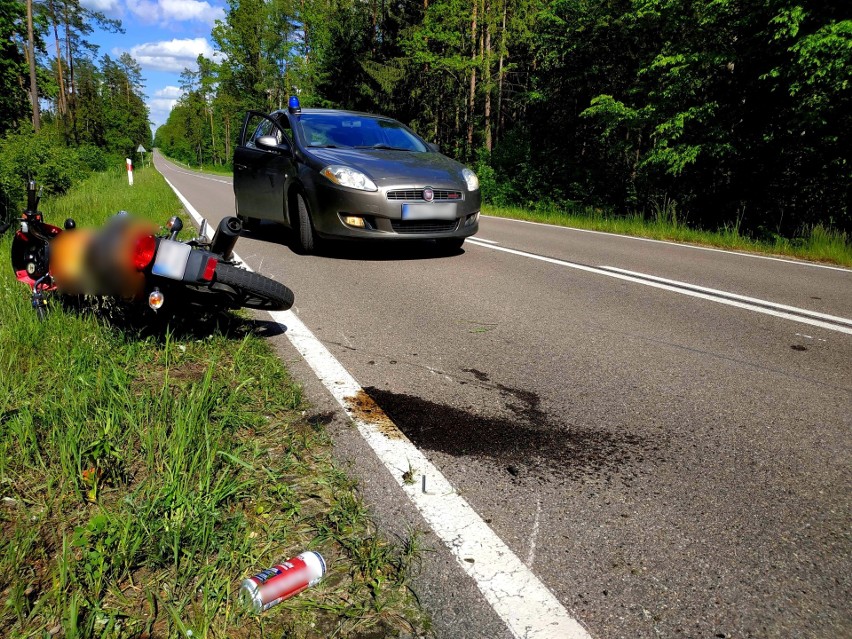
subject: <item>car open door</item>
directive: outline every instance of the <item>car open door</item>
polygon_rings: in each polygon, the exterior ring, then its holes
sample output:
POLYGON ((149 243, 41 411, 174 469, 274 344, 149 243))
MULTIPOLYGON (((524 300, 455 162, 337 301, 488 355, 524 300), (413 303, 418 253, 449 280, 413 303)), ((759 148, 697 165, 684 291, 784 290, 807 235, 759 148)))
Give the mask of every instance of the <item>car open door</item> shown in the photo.
POLYGON ((285 186, 294 178, 295 172, 292 141, 287 132, 272 116, 256 111, 249 111, 246 115, 233 159, 234 187, 238 214, 245 218, 285 221, 285 207, 284 200, 285 186))

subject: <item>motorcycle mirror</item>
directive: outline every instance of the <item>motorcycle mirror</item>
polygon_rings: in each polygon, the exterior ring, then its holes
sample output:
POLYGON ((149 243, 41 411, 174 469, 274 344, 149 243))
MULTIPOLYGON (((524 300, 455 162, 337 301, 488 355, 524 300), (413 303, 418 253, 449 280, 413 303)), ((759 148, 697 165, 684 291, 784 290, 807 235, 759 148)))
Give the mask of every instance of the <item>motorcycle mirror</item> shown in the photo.
POLYGON ((166 227, 170 232, 170 239, 175 239, 178 233, 182 230, 183 226, 181 219, 177 216, 173 216, 167 221, 166 227))

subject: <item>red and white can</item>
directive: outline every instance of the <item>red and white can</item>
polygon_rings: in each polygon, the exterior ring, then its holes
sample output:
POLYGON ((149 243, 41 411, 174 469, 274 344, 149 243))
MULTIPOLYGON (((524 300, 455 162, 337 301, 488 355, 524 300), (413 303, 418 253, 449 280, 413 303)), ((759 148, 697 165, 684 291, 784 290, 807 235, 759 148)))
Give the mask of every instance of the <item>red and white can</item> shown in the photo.
POLYGON ((255 612, 262 612, 318 583, 326 572, 326 564, 319 552, 309 551, 287 560, 281 564, 276 565, 246 579, 241 584, 240 599, 244 604, 255 612))

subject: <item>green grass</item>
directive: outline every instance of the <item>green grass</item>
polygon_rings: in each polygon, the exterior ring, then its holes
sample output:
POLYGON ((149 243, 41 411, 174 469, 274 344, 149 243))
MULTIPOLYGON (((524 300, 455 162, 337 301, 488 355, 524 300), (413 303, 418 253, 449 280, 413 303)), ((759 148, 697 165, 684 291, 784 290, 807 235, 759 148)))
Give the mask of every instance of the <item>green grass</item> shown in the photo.
MULTIPOLYGON (((150 335, 108 324, 89 312, 73 312, 53 303, 46 321, 39 322, 29 303, 28 290, 5 267, 0 273, 0 637, 188 637, 337 637, 383 637, 426 627, 406 584, 420 553, 417 535, 390 544, 377 533, 351 482, 334 464, 322 425, 304 416, 308 409, 301 391, 247 318, 230 315, 150 335), (316 587, 260 615, 248 614, 236 601, 241 578, 306 549, 319 550, 330 564, 327 577, 316 587)), ((161 221, 180 209, 173 195, 154 170, 142 170, 131 189, 123 173, 97 175, 61 199, 42 204, 47 221, 56 223, 72 215, 81 227, 96 224, 119 208, 161 221)), ((0 254, 9 255, 10 236, 0 241, 0 254)))
POLYGON ((594 207, 580 207, 570 210, 551 209, 542 211, 508 207, 483 206, 483 213, 489 215, 640 237, 701 245, 733 250, 776 255, 832 263, 852 267, 852 239, 844 233, 828 229, 818 225, 803 232, 801 237, 791 239, 778 237, 771 241, 756 240, 743 235, 736 225, 716 232, 705 231, 689 227, 677 217, 675 208, 669 202, 656 207, 650 218, 637 214, 626 216, 617 216, 594 207))

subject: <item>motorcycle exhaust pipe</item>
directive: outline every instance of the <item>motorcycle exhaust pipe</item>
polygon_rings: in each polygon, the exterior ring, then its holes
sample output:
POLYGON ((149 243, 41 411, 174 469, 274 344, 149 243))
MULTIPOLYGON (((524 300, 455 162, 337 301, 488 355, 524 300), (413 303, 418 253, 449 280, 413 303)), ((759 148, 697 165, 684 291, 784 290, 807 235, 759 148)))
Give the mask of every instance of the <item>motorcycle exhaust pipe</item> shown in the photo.
POLYGON ((232 216, 228 216, 221 220, 213 237, 209 250, 213 253, 221 255, 224 260, 230 260, 233 255, 233 250, 237 240, 240 236, 242 231, 242 223, 239 218, 232 216))

